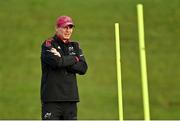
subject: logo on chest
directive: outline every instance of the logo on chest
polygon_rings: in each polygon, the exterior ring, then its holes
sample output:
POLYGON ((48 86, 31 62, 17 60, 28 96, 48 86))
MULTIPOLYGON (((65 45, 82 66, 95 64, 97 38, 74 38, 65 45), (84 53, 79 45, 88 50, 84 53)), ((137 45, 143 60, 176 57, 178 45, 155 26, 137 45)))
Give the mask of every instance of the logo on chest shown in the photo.
POLYGON ((68 46, 69 55, 76 55, 75 51, 74 53, 74 49, 71 45, 69 48, 68 46))
POLYGON ((74 49, 71 45, 68 49, 69 49, 69 53, 70 52, 74 51, 74 49))

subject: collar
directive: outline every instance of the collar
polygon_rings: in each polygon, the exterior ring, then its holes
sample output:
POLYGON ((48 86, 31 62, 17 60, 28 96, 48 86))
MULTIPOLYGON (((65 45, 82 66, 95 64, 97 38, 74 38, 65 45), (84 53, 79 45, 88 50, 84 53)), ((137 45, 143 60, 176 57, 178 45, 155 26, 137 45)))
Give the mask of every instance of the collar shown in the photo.
POLYGON ((53 37, 56 42, 60 45, 64 44, 68 44, 72 41, 69 41, 65 42, 56 35, 53 36, 55 37, 53 37))
POLYGON ((68 40, 65 40, 67 41, 62 40, 60 36, 58 36, 55 34, 57 40, 58 40, 64 43, 64 44, 68 44, 72 41, 68 40))

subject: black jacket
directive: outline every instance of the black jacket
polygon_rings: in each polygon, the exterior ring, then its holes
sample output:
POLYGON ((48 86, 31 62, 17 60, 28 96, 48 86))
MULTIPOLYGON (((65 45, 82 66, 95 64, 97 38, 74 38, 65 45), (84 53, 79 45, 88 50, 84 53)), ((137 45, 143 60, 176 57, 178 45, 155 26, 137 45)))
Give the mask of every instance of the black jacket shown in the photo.
POLYGON ((77 84, 76 73, 80 74, 81 75, 85 74, 87 69, 87 65, 83 54, 77 42, 73 42, 65 43, 60 40, 57 36, 54 36, 54 37, 47 40, 42 44, 41 57, 42 76, 41 81, 41 101, 44 102, 65 101, 79 101, 78 89, 77 84), (53 48, 54 48, 60 53, 61 57, 58 56, 51 52, 49 51, 53 48))

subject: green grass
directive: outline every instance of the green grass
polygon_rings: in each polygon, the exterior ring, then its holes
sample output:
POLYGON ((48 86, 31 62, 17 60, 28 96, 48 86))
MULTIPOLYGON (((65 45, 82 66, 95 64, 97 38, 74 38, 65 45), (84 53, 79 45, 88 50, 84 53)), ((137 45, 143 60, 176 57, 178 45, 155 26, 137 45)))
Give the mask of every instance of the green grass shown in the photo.
POLYGON ((40 56, 40 46, 43 41, 53 35, 54 31, 54 26, 56 18, 60 15, 69 15, 73 17, 76 27, 74 32, 73 39, 80 41, 81 48, 83 48, 89 67, 87 74, 83 76, 78 76, 79 89, 81 101, 78 105, 78 115, 79 119, 118 119, 118 107, 115 53, 114 30, 114 23, 119 21, 121 34, 122 70, 123 87, 124 119, 143 119, 143 107, 141 87, 140 70, 138 43, 137 21, 136 4, 140 2, 144 5, 145 38, 146 42, 147 62, 149 86, 150 104, 151 119, 180 119, 180 94, 179 90, 180 68, 179 59, 180 44, 179 37, 180 33, 179 28, 180 24, 179 19, 179 11, 180 0, 175 0, 171 1, 167 0, 81 0, 68 0, 64 1, 56 0, 52 1, 48 0, 1 0, 0 3, 0 67, 0 119, 40 119, 41 110, 40 103, 40 81, 41 77, 40 56))

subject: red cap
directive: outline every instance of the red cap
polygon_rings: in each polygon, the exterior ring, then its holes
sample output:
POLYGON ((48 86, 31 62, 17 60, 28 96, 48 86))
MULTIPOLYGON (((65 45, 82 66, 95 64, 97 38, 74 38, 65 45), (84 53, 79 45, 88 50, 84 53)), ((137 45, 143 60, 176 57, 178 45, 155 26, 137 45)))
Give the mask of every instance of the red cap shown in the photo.
POLYGON ((74 26, 74 24, 71 17, 67 16, 61 16, 57 18, 56 22, 56 26, 59 27, 64 27, 70 25, 74 26))

